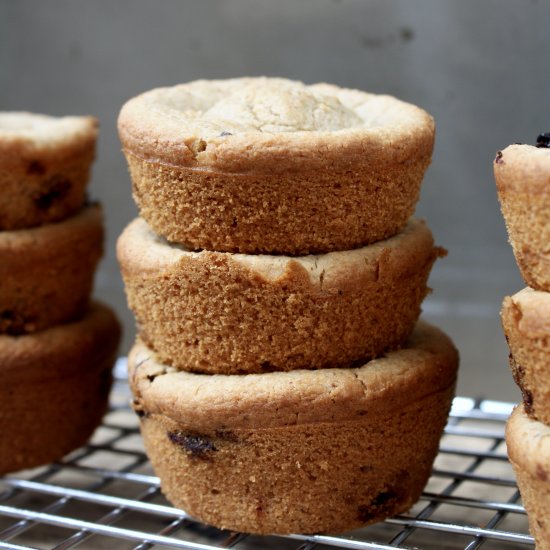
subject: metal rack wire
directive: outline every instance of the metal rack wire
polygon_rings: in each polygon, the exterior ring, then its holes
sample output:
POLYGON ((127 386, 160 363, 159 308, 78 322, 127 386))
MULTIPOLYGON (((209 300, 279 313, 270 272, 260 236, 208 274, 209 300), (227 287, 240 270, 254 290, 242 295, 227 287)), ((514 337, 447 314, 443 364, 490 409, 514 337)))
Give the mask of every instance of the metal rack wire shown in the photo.
POLYGON ((262 537, 222 531, 203 525, 182 511, 172 508, 161 496, 158 479, 153 474, 142 447, 136 418, 128 407, 128 394, 125 384, 125 364, 120 360, 115 370, 116 383, 110 412, 88 445, 72 453, 61 462, 0 479, 0 548, 96 549, 129 548, 144 550, 154 547, 205 550, 232 548, 251 550, 267 548, 304 550, 334 548, 365 550, 403 548, 440 549, 525 549, 535 546, 528 532, 527 520, 505 452, 504 424, 512 408, 512 404, 456 397, 430 480, 420 500, 407 514, 389 519, 384 522, 338 536, 300 535, 262 537))

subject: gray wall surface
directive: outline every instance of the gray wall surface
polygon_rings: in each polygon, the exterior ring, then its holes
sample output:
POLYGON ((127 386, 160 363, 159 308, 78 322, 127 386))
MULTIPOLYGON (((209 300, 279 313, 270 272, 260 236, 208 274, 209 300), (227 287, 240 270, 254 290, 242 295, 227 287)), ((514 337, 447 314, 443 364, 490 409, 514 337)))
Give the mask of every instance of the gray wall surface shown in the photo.
POLYGON ((116 132, 116 115, 126 99, 151 88, 202 78, 218 78, 248 75, 276 75, 312 82, 325 81, 378 93, 388 93, 422 106, 435 117, 438 130, 433 162, 427 174, 417 214, 427 219, 439 243, 449 249, 449 256, 435 267, 430 281, 434 291, 424 305, 425 316, 449 332, 459 347, 463 359, 458 391, 464 395, 519 401, 507 364, 507 351, 497 315, 504 295, 514 293, 524 286, 517 272, 497 202, 491 164, 496 150, 514 142, 534 143, 538 132, 550 130, 549 71, 550 3, 541 1, 485 0, 201 0, 103 0, 0 0, 0 110, 25 110, 54 114, 93 114, 100 119, 101 133, 90 193, 105 205, 108 236, 107 252, 96 279, 96 296, 113 305, 125 322, 124 353, 130 346, 134 335, 133 321, 126 307, 114 251, 117 235, 136 214, 131 198, 131 188, 116 132))

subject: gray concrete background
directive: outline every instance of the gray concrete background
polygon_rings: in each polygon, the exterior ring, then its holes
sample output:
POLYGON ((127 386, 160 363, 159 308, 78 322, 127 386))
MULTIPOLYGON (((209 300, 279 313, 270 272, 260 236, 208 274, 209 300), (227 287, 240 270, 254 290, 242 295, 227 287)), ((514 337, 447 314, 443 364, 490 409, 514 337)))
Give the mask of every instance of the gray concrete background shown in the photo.
POLYGON ((379 93, 388 93, 426 108, 436 119, 438 129, 434 159, 424 183, 418 214, 429 221, 438 243, 449 249, 449 256, 435 267, 430 281, 435 293, 425 302, 425 316, 448 331, 459 347, 463 359, 458 391, 463 395, 519 400, 506 363, 507 352, 497 316, 502 297, 523 287, 516 269, 497 202, 492 172, 494 152, 512 142, 534 142, 539 131, 550 131, 548 40, 550 36, 550 2, 504 0, 363 0, 165 0, 157 2, 142 0, 0 0, 0 110, 30 110, 52 114, 94 114, 102 126, 90 194, 105 204, 108 236, 107 253, 96 278, 96 296, 113 305, 125 322, 124 352, 132 343, 134 328, 125 303, 114 252, 115 238, 136 213, 131 198, 130 184, 116 133, 116 116, 125 99, 151 88, 201 78, 217 78, 248 75, 278 75, 311 82, 326 81, 379 93))

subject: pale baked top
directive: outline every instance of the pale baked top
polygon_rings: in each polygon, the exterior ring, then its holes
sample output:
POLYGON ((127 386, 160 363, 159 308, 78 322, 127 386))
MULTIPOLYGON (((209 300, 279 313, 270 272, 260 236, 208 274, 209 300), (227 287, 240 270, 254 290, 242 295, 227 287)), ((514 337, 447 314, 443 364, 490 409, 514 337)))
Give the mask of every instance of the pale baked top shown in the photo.
POLYGON ((550 194, 550 148, 541 148, 524 144, 514 144, 497 153, 494 162, 494 171, 496 182, 501 192, 512 191, 550 194))
POLYGON ((431 232, 422 220, 410 220, 403 230, 394 237, 353 250, 332 252, 324 254, 292 257, 288 256, 260 254, 256 255, 205 251, 193 252, 178 244, 173 244, 155 233, 142 218, 137 218, 126 227, 117 244, 117 252, 122 269, 128 270, 143 275, 147 273, 173 273, 180 269, 185 270, 187 262, 204 262, 215 267, 226 261, 224 270, 229 271, 233 268, 239 268, 253 279, 260 278, 275 284, 288 284, 293 282, 302 285, 308 280, 311 287, 321 290, 352 288, 357 285, 361 286, 366 281, 375 281, 379 278, 398 278, 418 268, 419 264, 433 260, 434 254, 433 238, 431 232))
POLYGON ((243 168, 249 162, 264 166, 271 159, 274 169, 281 168, 273 160, 286 165, 319 162, 326 156, 338 158, 340 163, 350 162, 354 156, 372 153, 381 147, 395 147, 397 157, 415 148, 421 155, 433 147, 434 122, 424 110, 386 95, 377 95, 327 84, 306 85, 300 82, 279 78, 258 77, 223 80, 201 80, 166 88, 154 89, 130 100, 123 106, 119 119, 119 133, 125 149, 136 155, 191 167, 243 168))
POLYGON ((49 151, 71 147, 76 147, 95 142, 98 131, 98 124, 95 118, 87 116, 78 116, 56 117, 25 112, 0 112, 0 155, 11 154, 50 152, 49 151))
POLYGON ((398 412, 402 406, 452 386, 455 381, 458 364, 458 354, 451 341, 442 331, 423 322, 419 322, 408 342, 399 350, 386 353, 384 357, 372 360, 360 368, 305 370, 242 375, 225 375, 195 374, 177 370, 156 361, 155 354, 138 340, 129 357, 129 378, 136 397, 146 412, 164 414, 195 429, 224 429, 268 427, 345 420, 353 420, 367 414, 375 415, 390 410, 398 412))
POLYGON ((510 297, 507 297, 504 302, 504 308, 511 308, 517 330, 527 337, 536 338, 547 338, 550 333, 550 293, 536 290, 528 287, 510 297))

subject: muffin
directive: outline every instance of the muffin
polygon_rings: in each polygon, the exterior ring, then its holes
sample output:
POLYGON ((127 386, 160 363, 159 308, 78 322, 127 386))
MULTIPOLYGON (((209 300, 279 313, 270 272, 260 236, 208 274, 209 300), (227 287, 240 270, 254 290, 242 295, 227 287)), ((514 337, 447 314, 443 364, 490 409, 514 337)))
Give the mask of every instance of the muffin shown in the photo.
POLYGON ((13 230, 37 226, 62 220, 75 214, 83 207, 91 164, 94 158, 98 127, 96 119, 91 117, 54 117, 23 112, 0 112, 0 230, 13 230))
POLYGON ((74 323, 56 327, 31 335, 16 336, 0 335, 0 454, 0 474, 47 463, 60 458, 65 454, 84 444, 100 422, 106 407, 111 381, 111 368, 114 362, 120 337, 120 326, 110 309, 97 303, 93 303, 82 320, 74 323))
POLYGON ((139 417, 146 450, 168 499, 202 521, 221 528, 254 533, 304 533, 339 532, 361 526, 407 510, 418 498, 428 478, 454 392, 458 355, 450 340, 440 330, 420 322, 404 348, 369 362, 358 368, 311 370, 242 375, 205 375, 179 371, 160 362, 157 355, 138 340, 129 357, 129 378, 134 396, 134 408, 139 417))
POLYGON ((228 374, 339 367, 347 367, 401 345, 410 334, 420 313, 420 305, 428 290, 426 284, 432 264, 442 250, 434 246, 431 233, 422 221, 411 221, 398 236, 355 250, 299 257, 251 255, 204 251, 194 252, 168 242, 154 233, 143 219, 138 218, 127 227, 118 241, 117 252, 129 305, 135 316, 140 336, 145 343, 157 352, 160 361, 184 370, 207 373, 228 374))
POLYGON ((511 245, 522 276, 527 285, 537 290, 550 291, 550 149, 525 145, 512 145, 497 154, 494 164, 494 171, 501 208, 506 224, 511 245))
POLYGON ((34 228, 0 232, 0 332, 14 335, 39 331, 59 323, 69 322, 82 316, 87 308, 94 278, 94 271, 102 254, 103 238, 101 206, 93 205, 85 208, 76 215, 63 221, 34 228))
POLYGON ((537 550, 550 550, 550 518, 547 513, 550 506, 550 427, 543 423, 529 417, 526 413, 523 406, 517 406, 513 412, 508 422, 506 430, 506 440, 509 458, 514 470, 524 506, 528 515, 530 531, 535 539, 537 550))
POLYGON ((525 412, 535 419, 550 425, 550 294, 526 288, 511 297, 506 297, 504 301, 501 316, 505 334, 510 350, 510 364, 515 381, 521 390, 523 397, 525 412))
POLYGON ((326 84, 309 85, 284 79, 263 77, 191 82, 173 87, 155 89, 130 100, 123 107, 118 121, 119 133, 133 183, 133 195, 142 216, 157 233, 192 250, 203 249, 232 252, 301 255, 351 249, 390 237, 400 231, 414 211, 422 179, 431 159, 434 137, 434 120, 423 110, 389 96, 376 95, 326 84))

